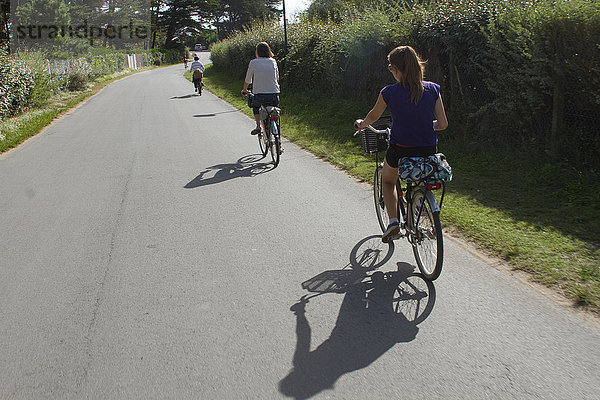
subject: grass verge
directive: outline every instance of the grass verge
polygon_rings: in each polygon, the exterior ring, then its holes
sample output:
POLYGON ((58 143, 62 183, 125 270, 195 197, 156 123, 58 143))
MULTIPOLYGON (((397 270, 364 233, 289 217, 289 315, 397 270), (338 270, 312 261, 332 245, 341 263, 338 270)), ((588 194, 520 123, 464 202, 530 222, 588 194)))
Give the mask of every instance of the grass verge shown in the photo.
POLYGON ((0 121, 0 154, 17 146, 29 138, 35 135, 52 122, 57 117, 62 113, 70 109, 96 93, 109 84, 116 80, 132 74, 152 67, 135 70, 125 70, 98 78, 86 86, 86 90, 76 91, 60 91, 55 94, 44 101, 43 105, 32 108, 16 116, 9 118, 0 121))
MULTIPOLYGON (((528 272, 533 280, 556 290, 573 301, 575 305, 600 315, 600 191, 600 178, 593 171, 587 176, 543 160, 532 160, 525 152, 484 146, 453 135, 451 119, 451 128, 440 135, 440 150, 446 154, 454 172, 454 180, 449 184, 442 214, 443 224, 488 253, 506 261, 512 268, 528 272)), ((361 103, 341 99, 333 101, 324 94, 282 93, 282 133, 284 137, 364 181, 371 182, 373 170, 373 157, 363 155, 358 137, 354 139, 352 123, 355 118, 364 116, 376 99, 378 91, 374 90, 373 98, 361 103)), ((251 111, 240 94, 243 82, 216 71, 209 66, 204 75, 205 88, 251 116, 251 111)))

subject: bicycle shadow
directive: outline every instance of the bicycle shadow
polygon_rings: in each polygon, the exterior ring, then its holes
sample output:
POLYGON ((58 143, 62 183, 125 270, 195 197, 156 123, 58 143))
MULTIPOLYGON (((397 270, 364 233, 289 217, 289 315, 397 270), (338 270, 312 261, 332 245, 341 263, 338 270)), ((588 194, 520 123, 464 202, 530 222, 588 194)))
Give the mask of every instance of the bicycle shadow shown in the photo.
POLYGON ((214 117, 221 114, 224 114, 237 112, 237 110, 227 110, 229 111, 224 111, 220 112, 205 114, 198 114, 192 116, 196 118, 214 117))
POLYGON ((391 258, 395 250, 395 246, 393 241, 388 242, 387 244, 382 242, 381 235, 373 235, 365 238, 358 242, 353 248, 350 254, 350 261, 348 266, 358 271, 362 271, 366 272, 374 270, 386 264, 391 258))
POLYGON ((269 171, 274 168, 272 163, 257 162, 265 157, 259 154, 253 154, 241 158, 235 163, 223 164, 219 164, 208 167, 183 187, 190 189, 224 182, 228 180, 245 177, 252 177, 269 171))
POLYGON ((368 276, 365 269, 352 268, 335 271, 326 271, 304 282, 302 287, 312 293, 304 296, 289 309, 296 315, 296 327, 297 343, 293 358, 293 369, 279 383, 279 391, 286 396, 298 399, 308 399, 324 390, 333 388, 338 379, 345 374, 367 367, 398 343, 405 343, 414 340, 419 330, 417 325, 429 316, 435 303, 435 288, 432 282, 424 280, 411 264, 400 262, 397 266, 397 271, 385 272, 378 271, 368 276), (306 305, 313 299, 328 293, 345 293, 335 325, 328 339, 311 351, 311 328, 306 315, 306 305))
POLYGON ((179 96, 174 96, 169 99, 185 99, 194 97, 198 97, 197 96, 194 92, 194 94, 190 94, 179 96))

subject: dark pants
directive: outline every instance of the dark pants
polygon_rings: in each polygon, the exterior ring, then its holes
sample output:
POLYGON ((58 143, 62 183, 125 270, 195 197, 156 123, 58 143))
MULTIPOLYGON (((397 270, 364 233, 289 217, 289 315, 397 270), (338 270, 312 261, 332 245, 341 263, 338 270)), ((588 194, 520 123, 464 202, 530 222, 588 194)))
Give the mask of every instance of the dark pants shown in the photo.
POLYGON ((261 105, 268 106, 278 106, 280 101, 278 93, 266 94, 254 94, 252 106, 254 115, 259 115, 259 109, 261 105))
POLYGON ((425 157, 433 155, 437 152, 437 146, 419 147, 401 147, 391 144, 388 148, 386 155, 386 160, 388 165, 394 168, 398 168, 399 159, 403 157, 425 157))

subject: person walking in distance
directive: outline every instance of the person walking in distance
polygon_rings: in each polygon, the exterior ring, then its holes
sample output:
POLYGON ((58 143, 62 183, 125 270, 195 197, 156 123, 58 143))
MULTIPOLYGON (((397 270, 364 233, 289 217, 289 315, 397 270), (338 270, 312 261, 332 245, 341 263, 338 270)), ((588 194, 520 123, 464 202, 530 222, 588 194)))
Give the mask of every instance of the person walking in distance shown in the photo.
POLYGON ((193 61, 190 66, 190 70, 192 73, 192 81, 194 85, 195 90, 202 96, 202 90, 203 82, 202 84, 203 73, 205 69, 204 65, 200 62, 198 56, 195 56, 193 61))
POLYGON ((437 131, 447 129, 448 123, 438 84, 432 82, 424 81, 424 63, 412 47, 408 46, 398 46, 388 54, 388 68, 395 78, 396 83, 385 87, 381 90, 375 105, 363 119, 358 119, 353 123, 357 129, 363 129, 379 119, 386 108, 390 109, 392 120, 390 144, 387 151, 382 174, 382 186, 383 196, 389 219, 389 224, 382 237, 382 241, 386 243, 400 232, 397 211, 397 203, 396 183, 399 159, 403 157, 423 157, 434 155, 437 151, 437 131))

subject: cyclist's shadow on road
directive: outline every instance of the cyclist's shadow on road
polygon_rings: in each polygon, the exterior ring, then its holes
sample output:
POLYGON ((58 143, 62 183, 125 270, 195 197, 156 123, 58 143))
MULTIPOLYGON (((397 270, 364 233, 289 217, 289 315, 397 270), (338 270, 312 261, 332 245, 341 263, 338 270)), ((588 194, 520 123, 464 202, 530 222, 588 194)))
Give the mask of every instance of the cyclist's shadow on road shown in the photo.
POLYGON ((262 155, 250 155, 241 158, 235 163, 223 164, 219 164, 208 167, 192 180, 183 187, 186 188, 195 188, 219 183, 236 178, 246 177, 250 177, 270 171, 274 168, 272 163, 257 162, 263 158, 262 155))
POLYGON ((194 94, 190 94, 179 96, 174 96, 170 98, 172 99, 185 99, 194 97, 198 97, 197 96, 194 92, 194 94))
POLYGON ((326 389, 331 389, 342 375, 368 366, 397 344, 412 341, 418 333, 418 326, 430 313, 435 302, 435 289, 432 283, 424 280, 421 275, 414 272, 414 266, 407 263, 397 263, 398 271, 386 272, 377 271, 368 277, 364 268, 365 264, 354 264, 351 256, 350 269, 334 271, 326 271, 303 283, 302 287, 314 293, 303 297, 291 307, 296 317, 296 327, 297 343, 293 359, 293 370, 279 382, 279 389, 282 394, 297 399, 307 399, 326 389), (345 293, 336 323, 328 339, 311 351, 311 328, 305 313, 306 306, 309 300, 327 293, 345 293))

